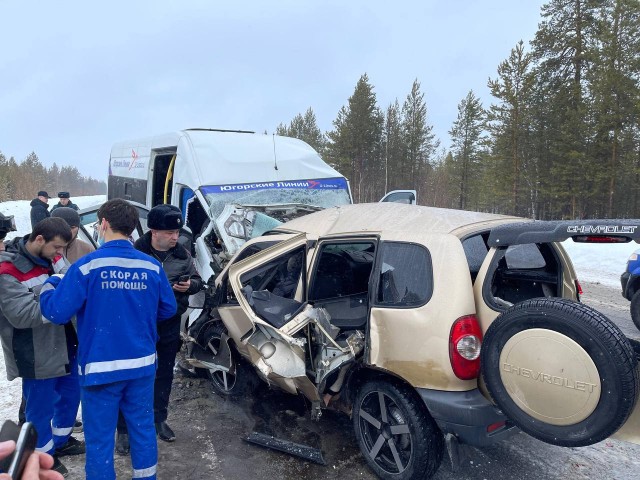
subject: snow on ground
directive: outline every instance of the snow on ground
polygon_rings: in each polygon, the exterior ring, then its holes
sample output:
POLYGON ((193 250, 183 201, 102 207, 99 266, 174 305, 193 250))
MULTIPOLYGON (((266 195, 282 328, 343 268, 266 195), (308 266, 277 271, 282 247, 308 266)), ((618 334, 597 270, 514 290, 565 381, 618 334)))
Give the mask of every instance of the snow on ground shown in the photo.
MULTIPOLYGON (((17 201, 9 201, 0 203, 0 212, 6 215, 13 215, 16 223, 17 232, 12 232, 8 234, 6 239, 10 239, 19 236, 27 235, 31 231, 30 212, 30 200, 19 200, 17 201)), ((81 209, 94 205, 106 202, 106 195, 97 195, 95 196, 88 196, 72 197, 71 200, 81 209)), ((59 202, 57 198, 51 198, 49 201, 50 208, 59 202)))
MULTIPOLYGON (((634 242, 626 244, 609 244, 603 245, 595 244, 579 244, 569 240, 563 243, 575 266, 579 280, 599 283, 614 288, 620 288, 619 276, 626 269, 626 262, 630 254, 640 246, 634 242)), ((7 382, 4 364, 4 358, 0 358, 0 423, 5 419, 16 419, 21 396, 20 389, 21 385, 20 380, 7 382)), ((30 210, 29 201, 12 201, 0 203, 0 210, 3 214, 14 215, 18 231, 8 235, 9 239, 19 235, 24 235, 30 232, 30 210)), ((102 203, 106 198, 104 194, 96 196, 76 197, 71 198, 80 208, 102 203)), ((49 204, 54 205, 57 200, 51 199, 49 204)))
POLYGON ((594 244, 576 243, 571 240, 568 240, 562 243, 569 255, 576 270, 577 276, 579 280, 592 282, 615 288, 621 288, 620 279, 620 275, 625 271, 627 259, 635 250, 640 249, 640 245, 634 242, 617 244, 594 244))

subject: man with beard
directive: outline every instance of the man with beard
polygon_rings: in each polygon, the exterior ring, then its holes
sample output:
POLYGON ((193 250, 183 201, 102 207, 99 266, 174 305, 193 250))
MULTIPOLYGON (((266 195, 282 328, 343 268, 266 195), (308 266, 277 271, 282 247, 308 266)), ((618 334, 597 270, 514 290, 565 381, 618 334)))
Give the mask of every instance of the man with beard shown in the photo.
POLYGON ((67 471, 57 457, 63 455, 77 455, 85 452, 85 444, 70 436, 74 423, 80 400, 76 354, 77 338, 73 325, 61 326, 43 320, 38 298, 43 283, 55 272, 54 264, 71 238, 71 233, 67 224, 60 218, 47 218, 37 223, 29 237, 13 239, 6 251, 0 253, 0 336, 2 343, 8 379, 23 378, 23 394, 26 401, 26 420, 33 423, 38 433, 37 450, 53 455, 55 460, 54 469, 63 474, 67 471))

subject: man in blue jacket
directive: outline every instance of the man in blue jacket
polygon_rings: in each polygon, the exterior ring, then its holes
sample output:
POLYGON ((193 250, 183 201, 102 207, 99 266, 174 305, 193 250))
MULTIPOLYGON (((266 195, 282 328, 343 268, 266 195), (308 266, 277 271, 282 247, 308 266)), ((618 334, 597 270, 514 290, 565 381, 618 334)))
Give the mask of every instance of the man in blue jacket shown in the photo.
POLYGON ((86 479, 91 480, 116 480, 113 462, 114 436, 119 408, 124 415, 130 435, 133 479, 156 479, 157 461, 157 447, 153 413, 153 395, 156 364, 157 322, 170 318, 176 313, 175 296, 160 263, 151 257, 134 249, 129 239, 138 221, 137 209, 124 200, 116 199, 106 202, 98 211, 100 248, 72 265, 62 280, 55 276, 46 282, 40 297, 42 314, 53 323, 64 324, 77 314, 79 346, 78 359, 86 449, 86 479))

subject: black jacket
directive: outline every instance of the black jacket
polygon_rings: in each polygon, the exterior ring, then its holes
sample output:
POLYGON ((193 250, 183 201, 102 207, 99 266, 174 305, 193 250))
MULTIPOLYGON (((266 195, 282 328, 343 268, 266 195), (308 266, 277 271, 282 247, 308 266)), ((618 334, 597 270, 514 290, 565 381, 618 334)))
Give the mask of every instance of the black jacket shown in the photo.
POLYGON ((32 228, 40 221, 51 216, 48 210, 48 204, 42 201, 38 198, 34 198, 30 203, 31 209, 30 213, 31 225, 32 228))
POLYGON ((185 248, 178 244, 170 250, 168 255, 164 261, 154 254, 151 245, 151 232, 149 231, 135 242, 134 247, 138 250, 155 258, 161 263, 164 271, 168 279, 171 284, 176 283, 181 275, 190 275, 191 284, 189 289, 184 293, 174 291, 177 303, 177 311, 175 316, 179 318, 187 309, 189 302, 189 296, 199 292, 202 288, 203 282, 196 269, 191 255, 185 248))

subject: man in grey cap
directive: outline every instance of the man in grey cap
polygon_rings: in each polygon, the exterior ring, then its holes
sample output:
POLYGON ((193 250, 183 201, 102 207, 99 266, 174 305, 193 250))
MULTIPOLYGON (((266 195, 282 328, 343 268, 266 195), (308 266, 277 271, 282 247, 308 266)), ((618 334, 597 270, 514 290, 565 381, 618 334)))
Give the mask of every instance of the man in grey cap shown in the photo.
POLYGON ((30 202, 31 209, 30 214, 31 225, 33 229, 37 223, 44 219, 49 217, 50 213, 48 210, 48 202, 50 197, 46 191, 38 191, 37 197, 30 202))
POLYGON ((59 217, 66 221, 71 229, 72 235, 72 239, 65 248, 63 254, 66 259, 72 264, 80 258, 89 253, 93 252, 95 249, 92 245, 78 238, 77 239, 80 223, 80 218, 78 214, 74 209, 67 207, 60 207, 52 209, 51 217, 59 217))

